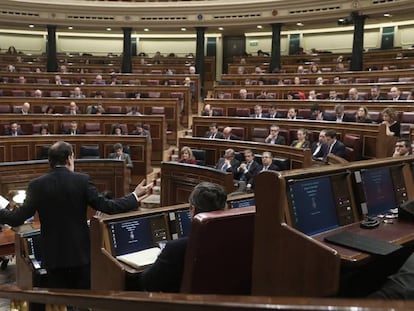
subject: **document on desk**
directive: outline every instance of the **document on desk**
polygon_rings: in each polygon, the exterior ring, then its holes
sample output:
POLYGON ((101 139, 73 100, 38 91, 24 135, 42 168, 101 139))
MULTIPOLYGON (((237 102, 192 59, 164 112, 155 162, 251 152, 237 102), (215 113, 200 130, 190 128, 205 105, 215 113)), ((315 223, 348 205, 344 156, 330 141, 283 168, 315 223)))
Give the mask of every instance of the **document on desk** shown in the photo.
POLYGON ((122 255, 115 257, 119 260, 136 268, 140 268, 144 266, 150 265, 154 263, 161 251, 161 249, 157 247, 152 247, 154 248, 151 248, 127 254, 122 255))
POLYGON ((0 209, 4 209, 5 208, 9 205, 9 201, 7 199, 0 195, 0 209))

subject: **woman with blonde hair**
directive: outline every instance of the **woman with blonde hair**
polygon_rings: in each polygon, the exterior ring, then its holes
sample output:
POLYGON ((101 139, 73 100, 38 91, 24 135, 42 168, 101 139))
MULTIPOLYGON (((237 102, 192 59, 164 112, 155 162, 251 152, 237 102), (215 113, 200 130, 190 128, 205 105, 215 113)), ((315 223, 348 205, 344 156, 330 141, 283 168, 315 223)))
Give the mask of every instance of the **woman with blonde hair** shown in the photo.
POLYGON ((197 164, 197 162, 192 152, 191 148, 185 146, 181 148, 180 155, 180 159, 177 161, 180 163, 193 164, 197 164))
POLYGON ((389 136, 393 136, 400 137, 400 124, 397 120, 397 115, 393 108, 387 107, 382 112, 382 116, 383 120, 382 124, 386 124, 386 134, 389 136))
POLYGON ((308 132, 306 129, 302 128, 299 128, 297 132, 297 140, 294 140, 291 145, 292 147, 299 148, 310 148, 310 143, 308 139, 307 141, 308 132))
POLYGON ((373 123, 369 116, 369 114, 368 110, 366 106, 360 106, 357 111, 355 115, 355 122, 360 123, 373 123))

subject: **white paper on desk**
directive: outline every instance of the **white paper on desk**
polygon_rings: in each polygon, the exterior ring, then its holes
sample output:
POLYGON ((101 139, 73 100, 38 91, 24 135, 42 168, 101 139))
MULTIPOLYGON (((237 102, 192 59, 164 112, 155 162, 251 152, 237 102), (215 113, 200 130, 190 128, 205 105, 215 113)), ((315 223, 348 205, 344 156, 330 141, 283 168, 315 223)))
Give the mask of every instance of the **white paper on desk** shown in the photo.
POLYGON ((9 203, 9 201, 7 199, 0 195, 0 209, 3 209, 7 207, 9 203))

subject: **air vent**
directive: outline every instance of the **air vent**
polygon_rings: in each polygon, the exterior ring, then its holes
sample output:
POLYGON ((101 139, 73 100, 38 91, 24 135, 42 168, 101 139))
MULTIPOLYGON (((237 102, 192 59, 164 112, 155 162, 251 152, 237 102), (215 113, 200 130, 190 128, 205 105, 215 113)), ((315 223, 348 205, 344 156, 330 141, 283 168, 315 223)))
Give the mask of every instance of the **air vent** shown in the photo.
POLYGON ((244 14, 226 15, 222 15, 214 16, 213 18, 218 20, 219 19, 240 19, 253 18, 257 18, 263 16, 259 13, 254 13, 252 14, 244 14))
POLYGON ((115 18, 110 16, 92 16, 74 15, 69 15, 68 14, 67 19, 84 20, 115 20, 115 18))
POLYGON ((174 21, 187 20, 187 17, 184 17, 177 16, 173 17, 142 17, 141 20, 146 21, 174 21))
POLYGON ((293 10, 289 11, 289 14, 292 15, 300 14, 315 13, 325 12, 329 12, 337 10, 339 10, 342 8, 339 6, 335 6, 331 7, 327 7, 311 8, 307 9, 293 10))
POLYGON ((27 16, 34 17, 38 17, 41 15, 38 13, 25 12, 11 11, 1 11, 1 15, 18 16, 27 16))

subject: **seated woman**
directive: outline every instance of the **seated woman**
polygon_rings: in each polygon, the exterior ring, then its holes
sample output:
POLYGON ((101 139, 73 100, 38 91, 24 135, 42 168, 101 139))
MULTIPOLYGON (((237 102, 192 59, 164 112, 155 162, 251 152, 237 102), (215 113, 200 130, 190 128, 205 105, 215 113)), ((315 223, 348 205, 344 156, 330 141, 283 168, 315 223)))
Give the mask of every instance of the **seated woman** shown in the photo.
POLYGON ((178 161, 179 163, 196 164, 198 163, 193 155, 192 151, 189 147, 185 146, 181 148, 180 154, 180 158, 178 161))
POLYGON ((386 133, 389 137, 390 136, 400 137, 400 124, 397 120, 397 116, 393 108, 387 107, 389 108, 385 108, 382 112, 382 116, 383 120, 382 124, 386 124, 386 133))
POLYGON ((120 124, 114 124, 112 127, 111 135, 115 135, 119 136, 124 135, 123 130, 123 129, 120 124))
POLYGON ((307 141, 308 132, 306 129, 302 128, 297 130, 297 140, 294 140, 291 145, 292 147, 299 148, 310 148, 310 143, 308 139, 307 141))
POLYGON ((373 123, 369 116, 369 114, 368 110, 366 106, 363 106, 359 107, 355 115, 355 122, 360 123, 373 123))

